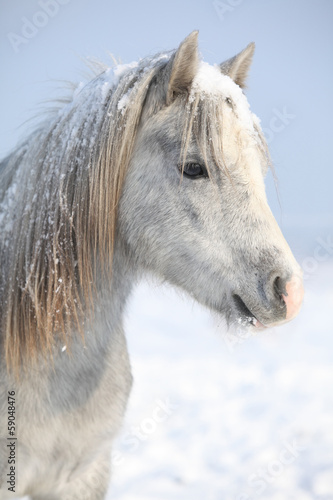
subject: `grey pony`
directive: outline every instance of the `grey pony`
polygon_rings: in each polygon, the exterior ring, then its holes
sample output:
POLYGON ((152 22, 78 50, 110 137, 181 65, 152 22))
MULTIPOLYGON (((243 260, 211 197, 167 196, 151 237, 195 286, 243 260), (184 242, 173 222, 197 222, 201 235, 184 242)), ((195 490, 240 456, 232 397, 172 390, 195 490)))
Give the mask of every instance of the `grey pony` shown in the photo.
POLYGON ((112 441, 120 428, 132 384, 131 372, 123 326, 124 310, 134 285, 146 274, 152 274, 186 292, 197 301, 226 318, 229 324, 240 324, 249 329, 264 328, 290 320, 298 313, 303 295, 301 271, 268 206, 265 193, 264 176, 269 164, 268 151, 257 120, 247 107, 243 91, 255 44, 215 68, 198 60, 197 32, 193 32, 174 50, 113 71, 104 68, 86 87, 76 89, 71 99, 0 164, 0 378, 0 499, 14 498, 8 480, 8 398, 11 393, 15 403, 15 496, 29 495, 35 500, 102 500, 109 485, 112 441))

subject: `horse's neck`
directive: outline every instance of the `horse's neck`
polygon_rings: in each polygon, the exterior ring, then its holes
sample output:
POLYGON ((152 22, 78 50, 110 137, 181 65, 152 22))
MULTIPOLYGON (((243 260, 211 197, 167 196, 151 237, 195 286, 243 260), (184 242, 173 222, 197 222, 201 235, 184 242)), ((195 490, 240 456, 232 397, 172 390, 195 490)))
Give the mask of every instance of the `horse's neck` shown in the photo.
MULTIPOLYGON (((113 266, 111 275, 111 279, 106 281, 98 276, 103 272, 98 272, 96 279, 97 296, 96 303, 96 313, 98 320, 103 319, 108 322, 109 327, 112 329, 121 326, 125 309, 134 284, 138 278, 138 270, 134 267, 133 263, 124 250, 122 243, 119 242, 115 244, 113 259, 113 266)), ((102 269, 101 264, 97 268, 102 269)))
MULTIPOLYGON (((92 315, 88 310, 82 322, 83 326, 83 337, 77 332, 72 332, 68 345, 66 340, 58 339, 55 344, 53 354, 54 368, 59 377, 64 377, 64 383, 68 373, 75 373, 80 377, 91 377, 90 372, 98 373, 107 364, 109 359, 113 359, 121 348, 121 356, 127 356, 123 325, 124 312, 134 284, 136 274, 130 262, 125 257, 120 244, 116 244, 114 254, 114 260, 111 280, 107 282, 100 271, 100 276, 96 275, 96 295, 92 315), (71 353, 67 356, 67 350, 71 353)), ((49 362, 45 366, 45 370, 48 371, 49 362)), ((103 267, 97 265, 97 269, 103 267)), ((40 366, 44 365, 41 361, 40 366)))
MULTIPOLYGON (((130 387, 130 369, 127 348, 123 326, 123 314, 132 288, 135 273, 125 258, 120 245, 116 245, 115 250, 112 278, 109 284, 101 285, 97 278, 96 284, 98 298, 95 303, 92 315, 90 319, 88 311, 83 323, 84 337, 77 333, 71 334, 71 341, 58 339, 55 343, 53 351, 53 361, 40 359, 36 367, 25 374, 25 378, 22 383, 21 396, 22 401, 29 398, 32 386, 38 395, 34 399, 34 403, 39 408, 42 415, 45 410, 45 397, 48 402, 47 412, 57 416, 71 409, 83 408, 87 409, 87 405, 92 398, 98 399, 98 394, 103 394, 102 399, 106 401, 106 395, 113 394, 118 394, 120 388, 126 395, 130 387)), ((87 416, 87 411, 82 413, 87 416)))

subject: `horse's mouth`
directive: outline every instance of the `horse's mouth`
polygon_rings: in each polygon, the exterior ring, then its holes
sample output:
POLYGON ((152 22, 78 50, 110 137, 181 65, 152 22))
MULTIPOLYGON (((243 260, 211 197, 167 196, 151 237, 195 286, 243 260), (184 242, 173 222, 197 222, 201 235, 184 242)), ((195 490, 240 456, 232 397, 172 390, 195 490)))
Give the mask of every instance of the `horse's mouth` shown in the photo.
POLYGON ((233 300, 237 311, 239 316, 238 319, 238 323, 243 326, 247 326, 251 325, 256 327, 257 328, 264 328, 264 326, 255 316, 249 309, 239 295, 235 294, 233 296, 233 300))

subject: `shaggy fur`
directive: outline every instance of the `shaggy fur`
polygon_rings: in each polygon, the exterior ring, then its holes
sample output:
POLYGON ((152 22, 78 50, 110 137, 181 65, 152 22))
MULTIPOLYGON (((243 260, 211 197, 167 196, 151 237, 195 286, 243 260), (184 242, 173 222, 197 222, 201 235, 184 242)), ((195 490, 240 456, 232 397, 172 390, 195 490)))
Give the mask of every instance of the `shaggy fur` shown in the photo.
POLYGON ((253 45, 221 66, 222 70, 211 70, 219 85, 217 94, 203 89, 199 85, 201 67, 197 51, 197 32, 193 32, 176 51, 143 60, 127 69, 117 67, 113 79, 109 70, 104 71, 83 88, 76 89, 72 100, 0 164, 0 498, 10 498, 5 480, 7 468, 6 425, 7 392, 15 390, 17 403, 18 495, 31 495, 34 500, 103 500, 109 481, 111 443, 122 421, 131 386, 131 375, 123 327, 124 309, 134 283, 146 273, 152 273, 187 292, 198 301, 227 318, 229 322, 276 324, 285 321, 286 307, 281 297, 285 281, 300 271, 267 205, 263 177, 269 163, 267 148, 256 118, 238 103, 246 100, 241 90, 226 74, 242 86, 252 57, 253 45), (209 175, 192 180, 185 172, 189 164, 200 164, 209 175))

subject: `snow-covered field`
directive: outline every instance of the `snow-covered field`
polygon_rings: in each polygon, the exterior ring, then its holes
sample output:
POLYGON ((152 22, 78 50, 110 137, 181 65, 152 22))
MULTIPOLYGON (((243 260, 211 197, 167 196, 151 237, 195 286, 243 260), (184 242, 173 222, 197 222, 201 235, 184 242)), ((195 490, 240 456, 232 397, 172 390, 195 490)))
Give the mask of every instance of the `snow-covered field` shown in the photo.
POLYGON ((249 338, 231 336, 221 324, 207 311, 170 288, 144 283, 137 288, 129 307, 126 327, 135 381, 123 429, 114 446, 113 459, 113 476, 107 500, 333 500, 333 490, 333 263, 331 258, 314 267, 314 271, 306 275, 304 305, 299 317, 289 324, 249 338))
POLYGON ((250 500, 254 499, 275 500, 333 500, 333 286, 333 262, 328 261, 320 264, 305 280, 306 294, 303 309, 298 318, 289 324, 251 338, 234 337, 205 310, 171 289, 145 283, 139 286, 130 304, 127 322, 128 339, 135 382, 123 430, 114 447, 113 462, 113 478, 107 500, 250 500))

